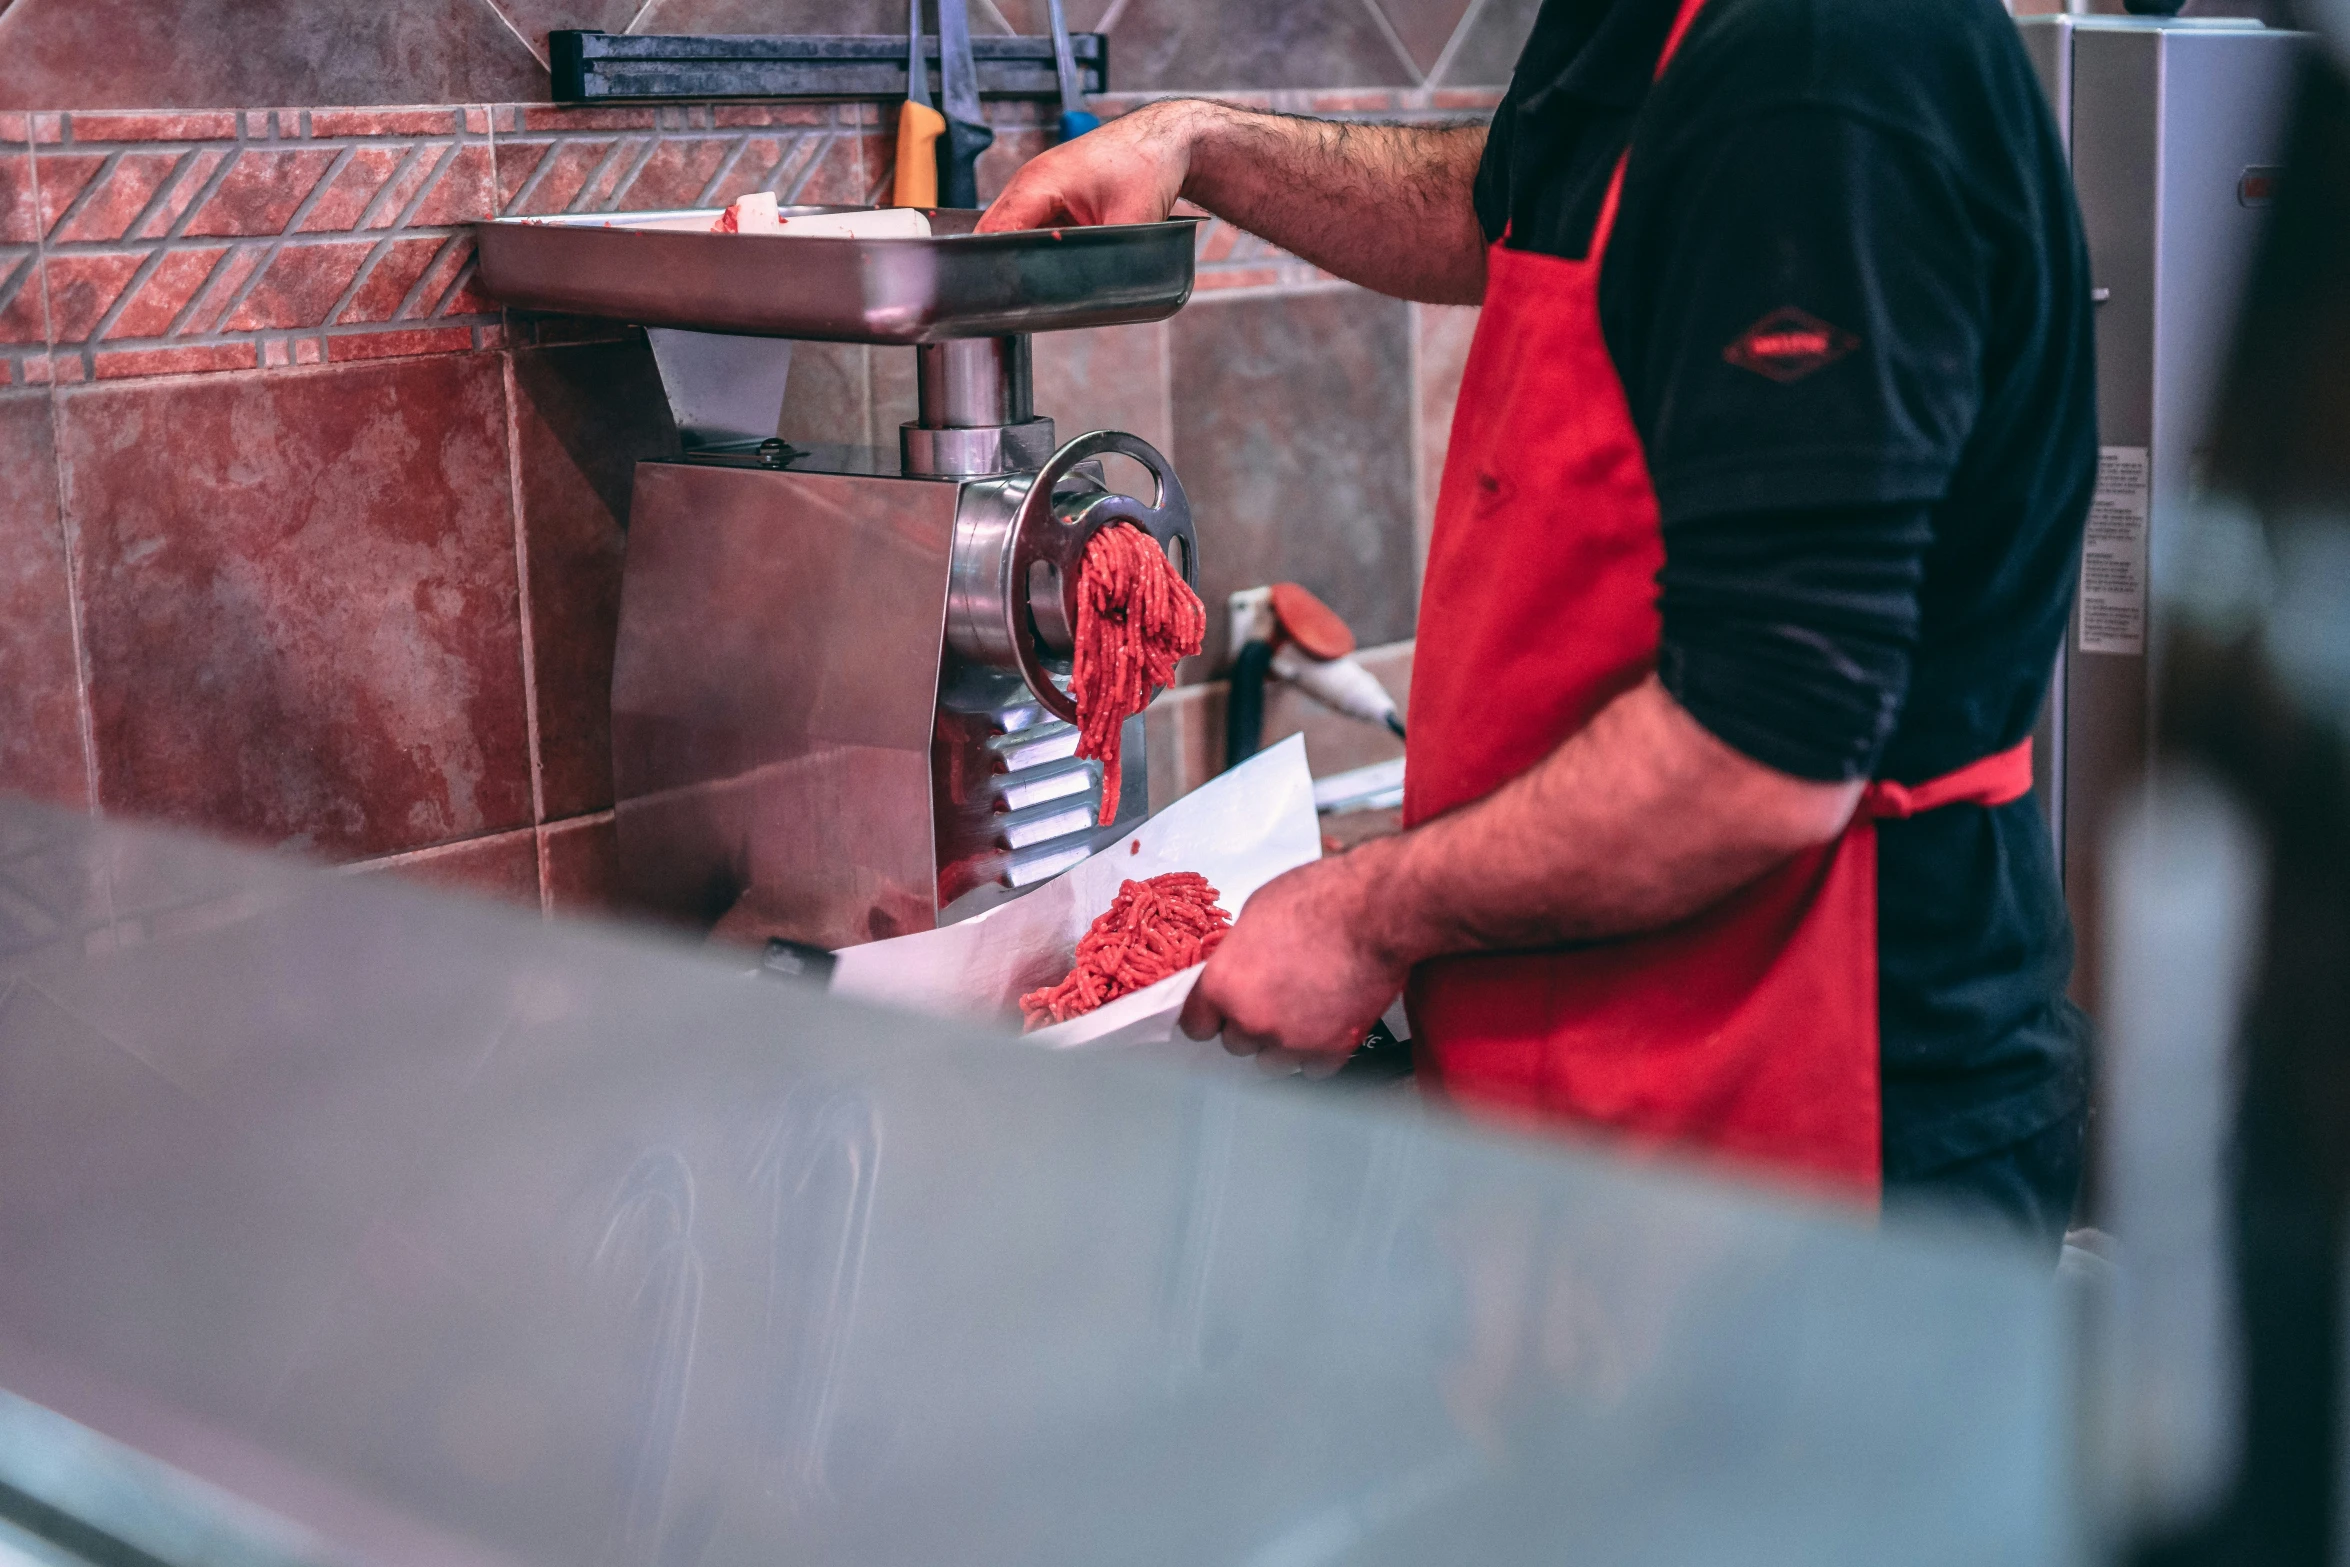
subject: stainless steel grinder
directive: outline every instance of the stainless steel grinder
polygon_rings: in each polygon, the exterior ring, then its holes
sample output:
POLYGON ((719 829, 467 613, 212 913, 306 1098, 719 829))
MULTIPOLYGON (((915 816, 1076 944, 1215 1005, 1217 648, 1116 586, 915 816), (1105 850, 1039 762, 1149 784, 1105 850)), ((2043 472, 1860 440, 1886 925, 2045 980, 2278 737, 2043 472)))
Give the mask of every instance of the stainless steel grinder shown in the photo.
POLYGON ((1188 579, 1196 578, 1196 544, 1184 491, 1164 456, 1128 433, 1089 432, 1063 444, 1031 405, 1030 332, 1162 319, 1189 297, 1193 256, 1191 222, 976 236, 976 212, 937 211, 927 240, 709 234, 710 212, 504 220, 478 225, 483 286, 511 306, 624 319, 646 327, 686 447, 681 459, 639 463, 632 502, 613 695, 616 824, 625 895, 633 907, 748 940, 781 937, 831 948, 934 927, 1043 881, 1117 836, 1148 809, 1142 720, 1126 725, 1119 820, 1099 829, 1100 764, 1076 759, 1075 707, 1066 690, 1083 548, 1101 528, 1129 522, 1148 530, 1188 579), (913 346, 920 408, 895 450, 792 446, 776 434, 790 352, 780 338, 913 346), (1147 477, 1138 496, 1111 487, 1104 457, 1129 458, 1147 477))

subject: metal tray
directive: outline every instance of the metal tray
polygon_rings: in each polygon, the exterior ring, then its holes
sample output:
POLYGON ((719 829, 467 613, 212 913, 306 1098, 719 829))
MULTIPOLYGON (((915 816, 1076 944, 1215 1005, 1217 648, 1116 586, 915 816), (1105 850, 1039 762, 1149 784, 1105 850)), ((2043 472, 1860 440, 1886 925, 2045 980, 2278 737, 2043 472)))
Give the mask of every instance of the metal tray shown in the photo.
MULTIPOLYGON (((1192 288, 1195 220, 975 235, 978 211, 934 210, 930 238, 862 240, 718 234, 658 225, 717 218, 719 209, 496 220, 476 224, 481 286, 490 296, 516 308, 614 318, 640 325, 745 335, 899 345, 1160 320, 1180 309, 1192 288)), ((802 205, 783 209, 786 215, 858 209, 802 205)))

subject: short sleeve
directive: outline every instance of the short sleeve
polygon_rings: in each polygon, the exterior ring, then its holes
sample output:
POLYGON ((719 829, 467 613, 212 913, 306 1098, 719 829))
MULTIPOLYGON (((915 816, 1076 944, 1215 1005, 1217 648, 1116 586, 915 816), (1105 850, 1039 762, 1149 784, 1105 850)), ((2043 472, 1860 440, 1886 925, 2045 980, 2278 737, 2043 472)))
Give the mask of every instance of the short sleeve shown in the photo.
POLYGON ((1603 271, 1603 322, 1645 443, 1664 520, 1805 507, 1937 502, 1947 490, 1981 403, 1988 269, 1958 185, 1925 142, 1832 107, 1796 104, 1734 117, 1701 117, 1658 146, 1636 137, 1620 223, 1603 271))

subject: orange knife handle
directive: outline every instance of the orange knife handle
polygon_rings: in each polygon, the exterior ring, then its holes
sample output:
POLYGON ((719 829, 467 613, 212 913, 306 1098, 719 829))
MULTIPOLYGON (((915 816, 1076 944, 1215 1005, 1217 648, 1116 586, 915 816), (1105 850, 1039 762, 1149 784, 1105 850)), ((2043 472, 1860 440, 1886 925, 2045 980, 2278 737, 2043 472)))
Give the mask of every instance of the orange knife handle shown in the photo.
POLYGON ((934 145, 947 126, 944 116, 935 109, 909 100, 902 105, 898 129, 893 205, 904 207, 934 208, 937 203, 937 173, 934 145))

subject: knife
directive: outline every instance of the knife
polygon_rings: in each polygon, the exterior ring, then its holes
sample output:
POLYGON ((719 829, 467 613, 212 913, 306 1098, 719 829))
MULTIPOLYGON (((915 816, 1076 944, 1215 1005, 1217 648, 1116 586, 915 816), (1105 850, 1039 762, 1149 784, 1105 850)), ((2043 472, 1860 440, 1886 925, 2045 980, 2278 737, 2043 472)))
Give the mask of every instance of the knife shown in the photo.
POLYGON ((1066 141, 1099 127, 1100 119, 1085 109, 1082 90, 1067 28, 1062 0, 1048 0, 1051 35, 1062 106, 1059 125, 1061 140, 1066 141))
POLYGON ((938 0, 942 104, 947 122, 937 145, 938 197, 941 207, 971 208, 979 206, 975 166, 979 155, 994 141, 994 133, 982 121, 966 0, 938 0))
POLYGON ((931 104, 925 55, 921 0, 909 0, 908 47, 908 96, 899 119, 893 204, 902 207, 934 208, 938 203, 935 144, 945 128, 945 121, 931 104))

